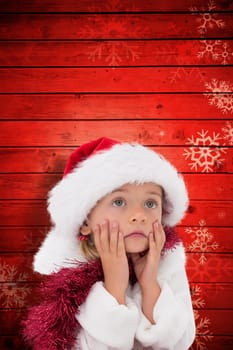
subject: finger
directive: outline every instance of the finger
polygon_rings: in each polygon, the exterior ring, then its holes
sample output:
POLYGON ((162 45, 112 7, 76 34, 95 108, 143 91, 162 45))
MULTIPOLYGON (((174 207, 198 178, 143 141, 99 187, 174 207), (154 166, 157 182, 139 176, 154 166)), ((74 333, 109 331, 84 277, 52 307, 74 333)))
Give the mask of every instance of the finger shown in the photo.
POLYGON ((155 234, 154 232, 150 232, 148 238, 149 246, 149 250, 148 254, 150 255, 154 255, 156 251, 156 241, 155 234))
POLYGON ((163 246, 165 242, 165 234, 162 224, 158 222, 154 222, 156 223, 153 223, 153 230, 156 244, 158 248, 162 249, 163 246))
POLYGON ((96 225, 93 230, 93 233, 95 246, 97 250, 97 251, 99 254, 100 255, 102 250, 101 246, 100 237, 100 226, 98 225, 96 225))
POLYGON ((118 247, 118 226, 117 222, 113 222, 111 225, 111 230, 109 236, 110 246, 109 244, 110 250, 113 253, 117 253, 118 247))
POLYGON ((125 244, 123 234, 122 232, 118 232, 118 247, 117 252, 118 256, 120 255, 124 255, 126 254, 125 249, 125 244))
POLYGON ((100 242, 102 250, 106 252, 107 250, 108 252, 110 248, 109 245, 110 245, 109 238, 109 224, 107 220, 104 220, 100 225, 100 242))

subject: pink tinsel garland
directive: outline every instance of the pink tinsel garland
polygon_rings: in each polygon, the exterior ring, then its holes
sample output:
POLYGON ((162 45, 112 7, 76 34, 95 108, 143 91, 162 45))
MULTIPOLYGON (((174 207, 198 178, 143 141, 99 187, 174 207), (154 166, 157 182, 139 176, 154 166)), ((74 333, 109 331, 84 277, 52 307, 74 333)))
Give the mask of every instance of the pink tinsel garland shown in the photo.
MULTIPOLYGON (((76 318, 78 312, 80 307, 85 301, 89 293, 92 286, 98 281, 103 281, 104 278, 100 259, 86 263, 74 263, 74 267, 70 268, 63 268, 59 271, 47 277, 40 287, 40 293, 43 301, 39 305, 31 307, 27 316, 27 319, 22 322, 24 340, 35 350, 65 350, 72 349, 75 343, 80 326, 76 318)), ((178 237, 173 229, 165 228, 166 237, 166 241, 163 252, 176 246, 180 242, 180 238, 178 237)), ((129 260, 130 276, 130 281, 133 285, 136 281, 132 263, 129 260)))

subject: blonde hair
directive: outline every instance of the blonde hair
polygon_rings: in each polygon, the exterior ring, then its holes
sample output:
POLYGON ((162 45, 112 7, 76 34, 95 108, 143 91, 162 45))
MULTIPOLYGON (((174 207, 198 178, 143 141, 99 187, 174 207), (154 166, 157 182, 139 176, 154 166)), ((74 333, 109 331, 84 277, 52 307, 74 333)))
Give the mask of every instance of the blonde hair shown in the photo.
POLYGON ((99 255, 96 248, 91 234, 90 233, 87 240, 81 240, 80 243, 80 247, 81 251, 85 257, 88 261, 97 259, 98 257, 99 259, 99 255))

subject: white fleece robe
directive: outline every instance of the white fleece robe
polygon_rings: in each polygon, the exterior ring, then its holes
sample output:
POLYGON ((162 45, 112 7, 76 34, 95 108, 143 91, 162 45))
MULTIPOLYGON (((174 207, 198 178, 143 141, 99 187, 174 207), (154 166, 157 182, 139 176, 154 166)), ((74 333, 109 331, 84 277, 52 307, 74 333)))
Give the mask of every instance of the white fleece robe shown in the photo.
POLYGON ((156 324, 152 324, 144 315, 141 308, 141 291, 138 283, 135 284, 133 288, 129 286, 127 290, 126 305, 120 305, 112 295, 108 293, 101 281, 94 284, 85 302, 81 307, 77 319, 81 326, 81 330, 77 337, 77 343, 74 349, 89 350, 138 350, 142 349, 165 350, 186 350, 190 347, 194 340, 195 334, 195 325, 189 287, 185 269, 185 255, 183 245, 179 244, 175 249, 169 250, 161 257, 158 272, 158 281, 161 288, 161 293, 153 309, 153 317, 156 324))

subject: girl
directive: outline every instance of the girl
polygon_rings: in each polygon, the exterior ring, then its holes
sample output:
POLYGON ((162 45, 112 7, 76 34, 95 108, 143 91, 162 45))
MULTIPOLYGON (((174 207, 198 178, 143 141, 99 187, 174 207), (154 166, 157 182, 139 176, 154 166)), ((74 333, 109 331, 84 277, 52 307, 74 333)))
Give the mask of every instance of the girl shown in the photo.
POLYGON ((68 349, 101 350, 162 349, 184 350, 189 348, 194 340, 195 332, 194 318, 185 267, 185 255, 183 245, 172 228, 183 218, 188 202, 187 191, 183 180, 174 167, 160 155, 138 144, 119 143, 106 138, 102 138, 83 145, 73 152, 67 163, 63 178, 50 192, 48 209, 54 226, 45 239, 34 259, 34 270, 42 274, 49 275, 42 288, 43 300, 39 305, 32 307, 24 324, 24 336, 34 349, 43 350, 68 349))

